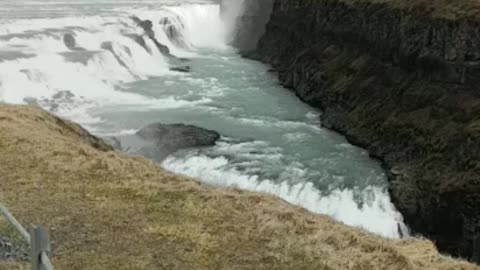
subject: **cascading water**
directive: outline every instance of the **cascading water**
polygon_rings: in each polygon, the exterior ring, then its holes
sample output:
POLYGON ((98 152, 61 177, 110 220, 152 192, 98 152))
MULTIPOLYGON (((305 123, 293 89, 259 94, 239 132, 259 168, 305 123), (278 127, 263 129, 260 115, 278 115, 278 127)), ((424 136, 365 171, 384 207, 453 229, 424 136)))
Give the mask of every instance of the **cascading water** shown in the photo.
POLYGON ((7 0, 0 10, 4 19, 0 20, 0 101, 17 104, 34 103, 60 115, 81 123, 97 135, 122 137, 132 133, 150 123, 155 122, 192 124, 215 130, 223 134, 223 138, 213 147, 178 152, 161 163, 166 169, 195 177, 209 184, 231 186, 273 194, 318 213, 327 214, 341 221, 390 237, 399 237, 399 229, 405 230, 401 216, 391 203, 386 188, 386 179, 378 163, 369 159, 365 152, 347 143, 344 138, 320 127, 318 112, 297 100, 294 95, 280 86, 265 66, 239 57, 235 50, 227 46, 234 24, 228 19, 241 10, 241 6, 231 6, 225 23, 220 16, 220 5, 206 1, 116 1, 104 0, 95 2, 80 0, 74 6, 54 0, 36 0, 27 2, 7 0), (168 47, 168 53, 160 49, 168 47))

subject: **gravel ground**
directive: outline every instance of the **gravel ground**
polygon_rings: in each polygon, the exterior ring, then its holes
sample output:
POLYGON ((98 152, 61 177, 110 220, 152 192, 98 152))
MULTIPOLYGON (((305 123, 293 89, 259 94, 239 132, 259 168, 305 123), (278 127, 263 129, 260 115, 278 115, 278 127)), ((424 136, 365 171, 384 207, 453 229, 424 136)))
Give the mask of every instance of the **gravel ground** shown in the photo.
POLYGON ((20 245, 17 244, 12 241, 9 238, 0 236, 0 260, 9 260, 24 261, 28 261, 29 257, 28 253, 25 248, 20 245))

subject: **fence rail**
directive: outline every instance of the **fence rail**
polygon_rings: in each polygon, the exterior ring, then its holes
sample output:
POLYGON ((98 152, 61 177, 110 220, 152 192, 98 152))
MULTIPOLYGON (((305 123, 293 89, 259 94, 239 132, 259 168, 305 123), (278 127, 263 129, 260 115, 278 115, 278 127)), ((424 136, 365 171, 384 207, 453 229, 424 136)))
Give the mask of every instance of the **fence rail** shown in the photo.
POLYGON ((29 233, 16 219, 8 210, 4 205, 0 203, 0 212, 13 227, 24 239, 30 246, 30 258, 32 270, 53 270, 53 267, 49 258, 48 255, 50 252, 50 245, 49 236, 47 230, 42 227, 36 226, 31 226, 29 233))

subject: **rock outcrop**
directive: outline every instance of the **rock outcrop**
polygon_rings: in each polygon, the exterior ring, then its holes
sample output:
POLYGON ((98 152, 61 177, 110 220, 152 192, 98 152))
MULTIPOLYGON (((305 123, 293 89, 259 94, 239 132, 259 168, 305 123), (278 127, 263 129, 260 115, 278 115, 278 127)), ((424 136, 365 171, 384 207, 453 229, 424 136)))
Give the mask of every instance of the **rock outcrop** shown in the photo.
MULTIPOLYGON (((113 45, 114 47, 113 42, 108 41, 101 43, 101 49, 108 51, 113 55, 118 63, 125 68, 130 72, 131 72, 130 68, 115 51, 113 45)), ((123 45, 121 49, 125 51, 127 54, 131 55, 131 52, 128 47, 124 46, 123 45)))
POLYGON ((169 40, 178 47, 183 48, 188 48, 189 46, 186 42, 184 37, 182 31, 185 30, 185 25, 181 22, 181 18, 177 17, 171 18, 167 17, 163 17, 165 18, 160 19, 159 23, 163 28, 164 31, 169 40))
MULTIPOLYGON (((171 71, 188 72, 191 70, 190 66, 182 64, 189 60, 187 59, 178 57, 172 54, 169 48, 165 45, 159 42, 155 36, 155 33, 153 29, 153 25, 152 21, 148 20, 142 20, 135 16, 130 17, 139 27, 143 29, 145 36, 153 42, 160 53, 168 59, 171 66, 171 71)), ((143 37, 136 34, 130 34, 129 36, 136 42, 150 53, 151 53, 151 49, 149 49, 143 37)))
POLYGON ((220 134, 214 131, 190 125, 180 124, 171 124, 153 123, 139 130, 137 134, 114 138, 109 138, 108 141, 117 149, 126 151, 132 154, 141 155, 153 160, 160 162, 164 160, 169 155, 179 150, 197 147, 213 146, 220 137, 220 134))
POLYGON ((148 47, 146 42, 143 36, 136 34, 124 34, 128 37, 132 39, 139 45, 143 48, 150 54, 152 53, 151 49, 148 47))
POLYGON ((212 146, 220 137, 219 133, 195 126, 182 124, 168 124, 154 123, 138 131, 137 135, 147 140, 153 140, 157 146, 165 148, 172 148, 179 149, 204 146, 212 146))
MULTIPOLYGON (((167 57, 168 58, 173 58, 174 56, 170 53, 170 49, 165 45, 161 43, 156 39, 155 34, 153 30, 153 25, 152 21, 148 20, 142 20, 137 17, 133 16, 132 19, 137 25, 143 29, 145 34, 155 45, 161 54, 167 57)), ((143 40, 143 42, 136 38, 135 41, 144 47, 146 47, 141 44, 145 42, 143 40)))
POLYGON ((480 28, 479 4, 469 0, 450 2, 440 1, 306 0, 275 0, 272 14, 265 33, 254 52, 248 53, 251 57, 271 64, 278 73, 281 81, 286 87, 294 89, 300 99, 323 110, 322 122, 325 126, 345 134, 351 141, 368 149, 372 156, 383 159, 390 181, 390 192, 392 199, 413 231, 424 235, 435 241, 440 250, 456 256, 478 260, 480 244, 475 244, 480 234, 480 28))
POLYGON ((63 38, 64 45, 69 49, 73 51, 80 51, 84 50, 84 49, 78 46, 75 38, 74 34, 68 33, 64 35, 63 38))

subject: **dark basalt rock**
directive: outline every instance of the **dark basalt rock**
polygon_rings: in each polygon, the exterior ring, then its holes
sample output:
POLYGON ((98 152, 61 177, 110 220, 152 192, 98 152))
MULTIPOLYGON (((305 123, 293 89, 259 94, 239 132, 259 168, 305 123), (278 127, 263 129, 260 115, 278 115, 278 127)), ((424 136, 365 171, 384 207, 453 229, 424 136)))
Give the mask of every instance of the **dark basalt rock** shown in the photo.
POLYGON ((154 123, 138 131, 136 135, 148 140, 154 140, 156 144, 162 146, 173 145, 177 148, 183 148, 203 146, 212 146, 221 136, 216 132, 191 125, 179 124, 168 124, 154 123))
POLYGON ((139 22, 139 26, 143 28, 147 36, 151 38, 154 38, 155 35, 153 29, 153 25, 152 21, 148 20, 144 20, 139 22))
POLYGON ((132 16, 131 18, 136 24, 142 28, 149 38, 150 37, 154 37, 153 27, 153 23, 149 20, 142 20, 139 18, 135 16, 132 16))
MULTIPOLYGON (((108 41, 107 42, 103 42, 101 45, 101 48, 108 51, 112 53, 113 57, 114 56, 118 63, 129 71, 130 71, 130 68, 128 66, 115 51, 113 48, 113 43, 108 41)), ((127 47, 123 47, 123 51, 124 50, 129 54, 131 55, 130 49, 127 47)))
POLYGON ((66 47, 70 49, 76 47, 76 41, 73 35, 71 34, 65 34, 63 38, 63 41, 66 47))
POLYGON ((150 54, 152 53, 151 49, 147 46, 145 39, 140 35, 136 34, 124 34, 128 37, 132 39, 143 48, 150 54))
MULTIPOLYGON (((153 25, 152 21, 148 20, 142 20, 137 17, 133 16, 132 15, 132 20, 140 27, 144 30, 145 35, 155 44, 157 48, 162 54, 163 55, 169 58, 175 57, 170 53, 170 49, 165 45, 160 43, 155 37, 155 34, 153 30, 153 25)), ((146 46, 145 42, 138 39, 137 43, 141 44, 142 45, 142 47, 147 47, 146 46), (144 44, 143 46, 142 43, 144 44)))
POLYGON ((368 149, 372 156, 381 159, 384 163, 390 183, 389 190, 392 200, 414 232, 422 234, 433 240, 442 252, 478 261, 480 226, 480 36, 478 32, 479 20, 474 18, 460 22, 442 18, 434 18, 423 9, 400 9, 384 4, 362 1, 319 0, 315 1, 275 0, 273 11, 265 33, 259 42, 256 50, 247 56, 269 63, 278 72, 281 83, 292 90, 304 101, 323 110, 322 125, 345 134, 350 141, 368 149))
POLYGON ((68 33, 63 36, 63 41, 66 47, 71 50, 75 51, 84 50, 84 49, 78 46, 77 45, 75 37, 73 34, 68 33))
POLYGON ((185 30, 185 27, 179 18, 176 19, 176 21, 172 21, 172 19, 167 17, 160 19, 159 23, 163 28, 166 35, 172 43, 181 48, 188 48, 188 45, 186 43, 181 30, 185 30))
POLYGON ((171 67, 170 70, 172 71, 176 71, 186 73, 190 72, 191 70, 190 66, 179 66, 177 67, 171 67))
POLYGON ((215 145, 216 141, 220 138, 220 134, 214 131, 190 125, 180 124, 166 124, 156 123, 147 126, 138 131, 135 135, 107 139, 111 144, 133 154, 141 155, 159 162, 163 161, 166 157, 175 152, 184 149, 211 146, 215 145))
MULTIPOLYGON (((156 39, 155 34, 153 30, 153 25, 152 21, 148 20, 142 20, 136 16, 132 16, 131 19, 140 27, 144 30, 145 34, 155 45, 158 50, 163 56, 167 57, 171 64, 176 65, 179 63, 187 61, 186 59, 177 57, 171 53, 170 49, 165 45, 161 43, 156 39)), ((134 40, 143 47, 150 53, 151 53, 147 46, 143 37, 136 35, 130 35, 134 40)), ((187 72, 187 68, 183 68, 183 72, 187 72)))
POLYGON ((157 48, 160 52, 163 55, 171 59, 174 58, 172 59, 176 58, 176 57, 172 55, 169 48, 165 45, 159 42, 154 38, 152 40, 157 48))

